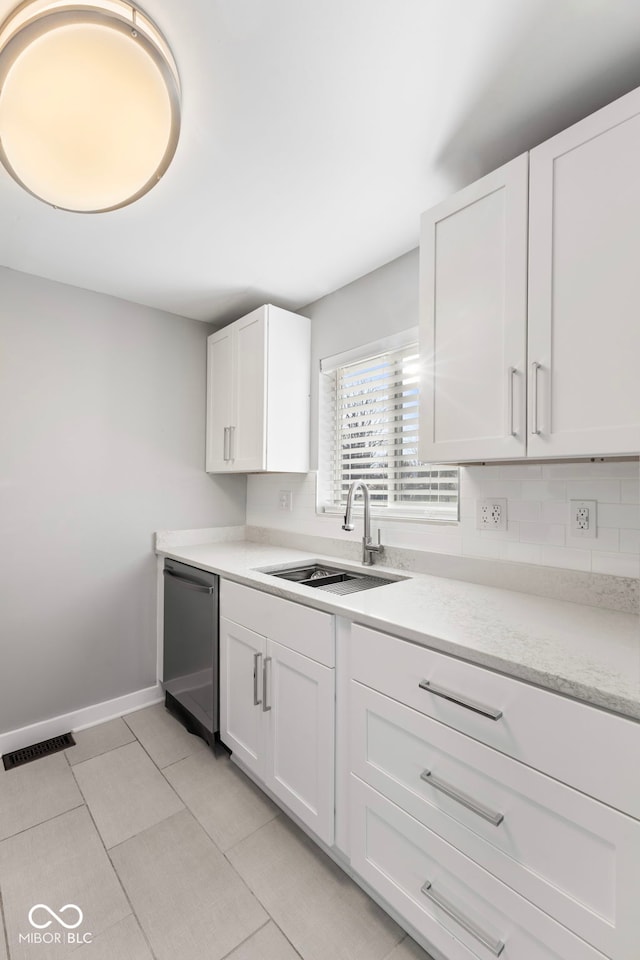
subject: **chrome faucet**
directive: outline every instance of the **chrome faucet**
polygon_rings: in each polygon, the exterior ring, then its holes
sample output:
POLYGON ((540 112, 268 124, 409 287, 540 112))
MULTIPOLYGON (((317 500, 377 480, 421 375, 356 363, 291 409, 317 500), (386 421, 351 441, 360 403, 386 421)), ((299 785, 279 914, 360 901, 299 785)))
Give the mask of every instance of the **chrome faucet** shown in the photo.
POLYGON ((363 481, 353 481, 348 493, 344 522, 341 529, 348 531, 354 531, 354 525, 351 521, 352 509, 356 491, 359 487, 362 491, 364 511, 364 533, 362 541, 362 565, 373 565, 373 554, 383 552, 384 548, 380 542, 380 533, 378 529, 378 541, 376 545, 371 540, 370 519, 370 496, 369 489, 363 481))

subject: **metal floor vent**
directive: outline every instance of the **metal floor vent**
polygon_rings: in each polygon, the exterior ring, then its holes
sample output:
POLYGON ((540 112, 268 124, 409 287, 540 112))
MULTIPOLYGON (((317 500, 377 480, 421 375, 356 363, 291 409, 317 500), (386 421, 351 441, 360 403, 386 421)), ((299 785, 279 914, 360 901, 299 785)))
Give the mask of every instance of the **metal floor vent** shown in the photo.
POLYGON ((36 760, 48 755, 58 752, 75 745, 75 741, 71 733, 64 734, 3 755, 2 758, 5 770, 11 769, 36 760))

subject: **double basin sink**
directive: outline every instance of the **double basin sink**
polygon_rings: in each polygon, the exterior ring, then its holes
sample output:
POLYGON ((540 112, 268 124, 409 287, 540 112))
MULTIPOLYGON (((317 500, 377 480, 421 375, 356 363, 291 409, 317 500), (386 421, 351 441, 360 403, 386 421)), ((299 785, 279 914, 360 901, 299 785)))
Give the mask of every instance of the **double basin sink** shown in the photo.
POLYGON ((267 568, 259 571, 297 584, 337 595, 347 595, 407 579, 401 576, 363 573, 318 562, 312 562, 307 564, 280 569, 267 568))

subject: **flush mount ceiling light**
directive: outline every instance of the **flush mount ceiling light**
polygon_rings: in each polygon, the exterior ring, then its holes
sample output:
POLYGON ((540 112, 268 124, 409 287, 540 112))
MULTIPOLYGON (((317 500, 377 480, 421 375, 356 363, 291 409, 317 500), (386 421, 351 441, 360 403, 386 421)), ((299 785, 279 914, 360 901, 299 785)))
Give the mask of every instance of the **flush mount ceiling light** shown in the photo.
POLYGON ((28 0, 16 8, 0 27, 0 160, 15 181, 34 196, 54 206, 75 212, 103 212, 123 207, 144 195, 156 184, 171 163, 177 145, 180 123, 180 90, 177 69, 169 47, 157 28, 137 7, 119 0, 103 0, 78 4, 57 0, 28 0))

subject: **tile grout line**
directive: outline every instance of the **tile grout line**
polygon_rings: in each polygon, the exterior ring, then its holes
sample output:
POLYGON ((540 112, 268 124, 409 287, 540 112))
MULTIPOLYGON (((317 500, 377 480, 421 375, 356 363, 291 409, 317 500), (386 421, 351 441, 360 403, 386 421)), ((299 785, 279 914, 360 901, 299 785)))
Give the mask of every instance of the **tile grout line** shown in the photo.
POLYGON ((117 744, 117 745, 104 750, 100 750, 98 753, 94 754, 90 757, 71 763, 70 759, 67 755, 67 750, 73 750, 73 747, 66 748, 63 752, 67 758, 70 767, 73 769, 73 767, 92 759, 96 759, 109 753, 115 749, 119 749, 120 747, 127 746, 135 740, 135 735, 132 734, 134 739, 121 744, 117 744))
POLYGON ((272 919, 267 912, 267 920, 259 927, 253 931, 239 943, 234 946, 230 951, 220 958, 220 960, 232 960, 233 954, 267 926, 272 919))
MULTIPOLYGON (((153 960, 157 960, 157 956, 153 949, 151 944, 136 912, 126 889, 125 888, 96 823, 88 803, 85 798, 80 785, 75 775, 74 767, 69 764, 73 776, 82 797, 91 821, 95 830, 100 843, 104 850, 112 870, 122 891, 126 901, 148 947, 153 960)), ((138 742, 136 738, 133 742, 138 742)), ((114 925, 106 929, 111 929, 114 925)))
POLYGON ((81 807, 86 805, 83 797, 81 793, 81 800, 69 808, 50 817, 48 817, 5 837, 0 838, 0 845, 6 842, 24 834, 30 830, 51 822, 81 807))

